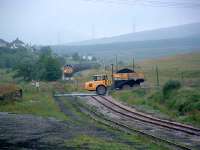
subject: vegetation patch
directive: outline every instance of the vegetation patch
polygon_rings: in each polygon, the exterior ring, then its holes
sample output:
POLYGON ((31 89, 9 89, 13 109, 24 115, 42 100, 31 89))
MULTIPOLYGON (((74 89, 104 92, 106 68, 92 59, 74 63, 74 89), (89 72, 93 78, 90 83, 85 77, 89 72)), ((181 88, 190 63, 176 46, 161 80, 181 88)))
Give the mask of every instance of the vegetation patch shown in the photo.
POLYGON ((112 93, 113 97, 115 97, 115 98, 139 109, 142 108, 142 111, 149 112, 154 112, 157 116, 157 113, 161 114, 161 116, 166 116, 167 114, 167 118, 171 118, 184 122, 190 123, 195 125, 200 126, 200 94, 198 90, 198 89, 193 88, 189 87, 180 87, 179 83, 172 81, 168 81, 164 86, 162 90, 155 90, 147 91, 143 89, 130 90, 126 91, 116 91, 112 93), (145 93, 144 97, 143 95, 142 97, 141 93, 145 93))
MULTIPOLYGON (((53 99, 52 96, 51 92, 49 92, 45 91, 42 87, 40 90, 42 91, 38 91, 34 89, 26 84, 22 86, 25 92, 24 93, 23 98, 16 101, 2 101, 0 104, 0 111, 3 112, 10 112, 24 114, 31 114, 39 116, 48 117, 54 117, 61 120, 66 120, 67 118, 67 116, 62 113, 57 105, 53 99)), ((49 90, 49 87, 48 89, 45 90, 49 90)))
POLYGON ((168 98, 168 97, 172 91, 180 88, 181 87, 181 83, 179 81, 175 80, 171 80, 167 81, 164 85, 163 90, 162 90, 164 98, 168 98))
POLYGON ((81 135, 74 138, 75 139, 70 140, 65 143, 67 147, 75 147, 80 148, 93 149, 97 149, 112 150, 116 150, 127 149, 127 150, 131 149, 133 150, 133 148, 127 145, 120 143, 109 140, 106 141, 106 140, 92 136, 85 135, 81 135))
POLYGON ((122 137, 120 138, 124 139, 120 141, 112 139, 106 139, 94 136, 84 134, 82 135, 77 136, 70 140, 67 140, 65 143, 66 147, 74 147, 82 149, 94 149, 113 150, 122 150, 127 149, 125 150, 143 149, 148 149, 152 150, 156 149, 160 149, 164 150, 167 149, 167 148, 161 145, 155 143, 151 143, 147 138, 136 135, 134 135, 122 134, 122 137), (126 140, 126 142, 123 141, 126 140))

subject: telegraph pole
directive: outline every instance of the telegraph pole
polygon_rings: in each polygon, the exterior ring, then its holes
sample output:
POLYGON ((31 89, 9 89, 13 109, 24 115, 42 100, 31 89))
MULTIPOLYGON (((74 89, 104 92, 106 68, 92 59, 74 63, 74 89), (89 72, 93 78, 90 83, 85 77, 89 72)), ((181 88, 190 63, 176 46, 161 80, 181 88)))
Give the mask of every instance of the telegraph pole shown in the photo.
POLYGON ((133 65, 132 63, 133 67, 132 65, 133 68, 133 72, 135 69, 135 61, 133 56, 132 61, 133 65))
POLYGON ((117 54, 115 59, 116 63, 116 73, 118 70, 118 61, 117 54))
POLYGON ((111 89, 113 89, 113 80, 114 82, 113 75, 114 71, 113 68, 113 64, 111 64, 111 71, 112 83, 111 89))
POLYGON ((158 66, 156 64, 156 74, 157 84, 157 88, 159 88, 160 82, 159 84, 159 79, 158 66))

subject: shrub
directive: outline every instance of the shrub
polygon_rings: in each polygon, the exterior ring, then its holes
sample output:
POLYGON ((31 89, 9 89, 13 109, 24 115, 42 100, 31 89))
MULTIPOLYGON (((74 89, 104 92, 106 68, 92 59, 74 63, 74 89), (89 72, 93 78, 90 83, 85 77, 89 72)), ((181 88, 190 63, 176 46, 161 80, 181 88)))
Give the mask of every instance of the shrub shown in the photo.
POLYGON ((150 101, 159 102, 163 102, 163 97, 162 92, 158 91, 156 92, 154 92, 149 95, 148 98, 150 101))
POLYGON ((180 88, 181 87, 181 83, 179 81, 175 80, 171 80, 167 81, 164 85, 163 90, 163 94, 164 98, 168 98, 170 94, 173 90, 176 90, 180 88))
POLYGON ((133 92, 134 95, 135 93, 135 96, 142 97, 144 97, 146 93, 145 89, 137 88, 139 89, 134 89, 133 92))
POLYGON ((181 88, 181 89, 174 93, 173 92, 173 96, 170 97, 170 100, 168 100, 168 104, 170 108, 174 108, 174 109, 178 110, 179 113, 184 114, 188 112, 195 111, 193 110, 198 110, 199 112, 200 108, 200 95, 198 90, 190 88, 181 88))

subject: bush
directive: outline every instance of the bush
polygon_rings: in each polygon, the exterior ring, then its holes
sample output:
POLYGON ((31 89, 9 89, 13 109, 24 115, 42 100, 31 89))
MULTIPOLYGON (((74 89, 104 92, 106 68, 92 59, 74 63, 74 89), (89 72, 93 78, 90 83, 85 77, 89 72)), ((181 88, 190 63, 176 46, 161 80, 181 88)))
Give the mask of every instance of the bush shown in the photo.
POLYGON ((163 96, 162 92, 158 91, 157 92, 153 92, 149 95, 148 96, 147 98, 151 101, 156 102, 163 102, 163 96))
POLYGON ((173 90, 176 90, 180 88, 181 87, 181 83, 179 81, 175 80, 171 80, 167 81, 164 85, 163 90, 163 94, 164 98, 168 98, 170 94, 173 90))
POLYGON ((195 111, 193 110, 198 110, 199 112, 200 108, 200 95, 198 91, 198 90, 190 88, 181 88, 181 89, 177 91, 174 93, 173 94, 168 101, 168 105, 170 108, 174 108, 174 109, 178 110, 179 113, 184 114, 188 112, 195 111))

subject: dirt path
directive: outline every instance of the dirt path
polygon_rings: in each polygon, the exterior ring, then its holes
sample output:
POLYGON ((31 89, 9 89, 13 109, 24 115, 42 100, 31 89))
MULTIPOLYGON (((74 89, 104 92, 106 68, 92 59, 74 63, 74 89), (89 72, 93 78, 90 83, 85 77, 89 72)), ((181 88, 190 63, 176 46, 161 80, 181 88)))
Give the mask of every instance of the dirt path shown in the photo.
POLYGON ((54 149, 54 148, 58 149, 62 149, 64 148, 64 144, 63 139, 67 139, 71 137, 72 135, 69 131, 69 126, 65 123, 64 123, 52 118, 46 118, 38 117, 30 115, 21 115, 6 113, 0 113, 0 121, 1 119, 0 126, 0 148, 3 149, 54 149))

